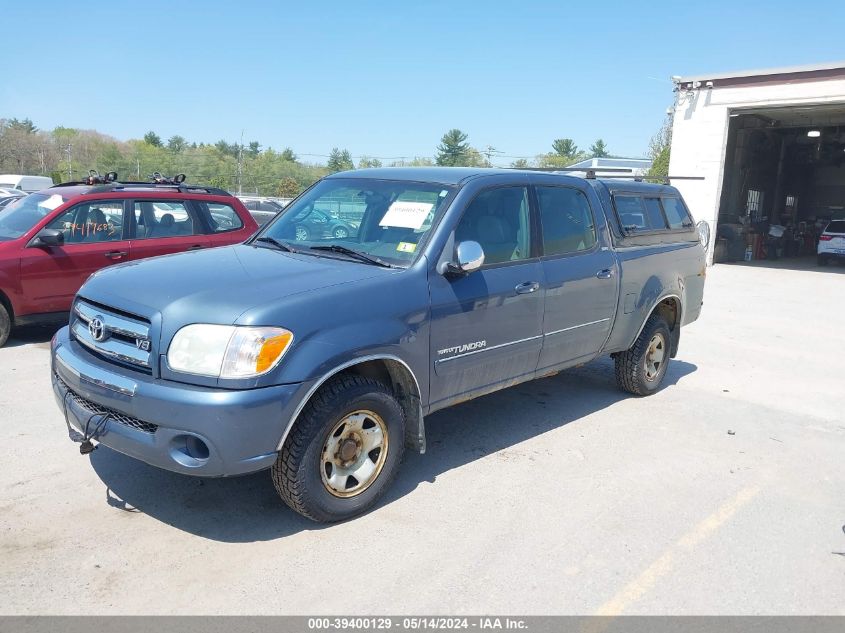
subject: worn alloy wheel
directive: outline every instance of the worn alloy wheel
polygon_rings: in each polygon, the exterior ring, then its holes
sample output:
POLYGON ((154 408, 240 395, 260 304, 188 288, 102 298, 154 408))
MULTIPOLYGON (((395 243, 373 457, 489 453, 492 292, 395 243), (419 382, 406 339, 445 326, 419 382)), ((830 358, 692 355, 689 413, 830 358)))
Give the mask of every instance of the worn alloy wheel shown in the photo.
POLYGON ((362 493, 377 479, 383 469, 388 450, 388 432, 385 424, 379 415, 371 411, 363 410, 354 412, 340 420, 330 432, 323 446, 321 475, 323 483, 331 494, 340 497, 350 497, 362 493))
POLYGON ((388 386, 374 379, 352 374, 346 374, 331 379, 317 391, 302 411, 290 432, 271 471, 273 482, 280 496, 293 510, 315 521, 330 522, 345 520, 363 513, 373 505, 389 486, 396 474, 404 453, 405 419, 403 410, 388 386))
POLYGON ((646 380, 652 382, 658 378, 661 374, 666 351, 666 342, 661 332, 657 332, 651 339, 644 358, 646 380))
POLYGON ((340 239, 344 239, 349 237, 349 231, 345 227, 339 226, 334 229, 333 234, 335 238, 340 239))
POLYGON ((7 341, 9 337, 11 329, 11 318, 5 306, 0 302, 0 347, 2 347, 7 341))
POLYGON ((630 349, 614 355, 616 380, 619 387, 625 391, 638 396, 645 396, 654 393, 660 386, 666 374, 670 359, 670 330, 665 318, 658 314, 653 314, 647 321, 642 331, 630 349))

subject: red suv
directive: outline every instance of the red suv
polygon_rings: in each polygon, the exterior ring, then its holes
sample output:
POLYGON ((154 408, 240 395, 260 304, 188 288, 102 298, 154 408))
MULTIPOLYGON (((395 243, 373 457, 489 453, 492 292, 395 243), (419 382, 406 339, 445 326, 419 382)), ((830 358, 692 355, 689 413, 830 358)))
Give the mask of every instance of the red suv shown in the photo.
POLYGON ((0 210, 0 346, 5 344, 12 326, 65 318, 75 294, 86 279, 97 270, 110 265, 154 256, 239 243, 255 232, 259 226, 240 201, 224 190, 208 187, 189 186, 170 180, 168 184, 107 182, 103 184, 66 183, 29 195, 0 210))

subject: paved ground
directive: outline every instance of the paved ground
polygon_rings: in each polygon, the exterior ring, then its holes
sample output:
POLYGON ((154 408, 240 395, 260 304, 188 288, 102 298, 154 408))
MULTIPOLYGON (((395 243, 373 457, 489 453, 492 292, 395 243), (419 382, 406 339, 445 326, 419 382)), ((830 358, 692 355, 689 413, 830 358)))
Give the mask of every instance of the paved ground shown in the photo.
POLYGON ((612 366, 606 359, 556 377, 521 386, 430 416, 428 455, 410 455, 386 501, 369 515, 342 525, 321 527, 296 517, 277 500, 267 473, 238 479, 202 481, 157 470, 103 448, 84 458, 68 439, 49 390, 47 332, 31 329, 0 351, 0 416, 5 440, 0 448, 0 613, 113 614, 156 613, 471 613, 740 614, 845 613, 845 463, 845 268, 794 270, 720 264, 709 271, 703 319, 686 329, 665 390, 648 399, 625 398, 613 385, 612 366))

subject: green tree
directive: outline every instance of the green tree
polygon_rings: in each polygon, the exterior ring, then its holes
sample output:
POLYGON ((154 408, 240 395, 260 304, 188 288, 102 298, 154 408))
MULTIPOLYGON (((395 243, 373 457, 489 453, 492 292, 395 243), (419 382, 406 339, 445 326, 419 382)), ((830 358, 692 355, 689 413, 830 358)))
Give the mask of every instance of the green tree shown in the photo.
POLYGON ((530 167, 529 161, 523 158, 520 158, 510 164, 512 168, 522 169, 530 167))
POLYGON ((285 198, 292 198, 297 196, 301 191, 299 183, 293 177, 286 177, 278 183, 276 190, 276 195, 285 198))
POLYGON ((336 147, 333 148, 327 163, 328 170, 332 173, 354 169, 354 165, 349 150, 340 150, 336 147))
POLYGON ((19 120, 16 118, 11 118, 6 124, 9 129, 23 132, 27 134, 32 134, 37 133, 38 129, 29 118, 19 120))
POLYGON ((569 159, 578 155, 578 149, 573 139, 567 138, 555 139, 552 144, 553 151, 560 157, 569 159))
POLYGON ((231 144, 226 141, 222 139, 214 144, 214 147, 222 154, 234 157, 237 157, 240 151, 240 146, 236 143, 231 144))
POLYGON ((468 164, 471 159, 471 149, 468 140, 468 135, 460 130, 455 128, 450 130, 444 134, 438 147, 438 154, 436 158, 436 164, 443 166, 464 166, 468 164))
POLYGON ((281 160, 289 162, 297 162, 297 157, 294 153, 290 148, 285 148, 280 155, 281 160))
POLYGON ((368 168, 377 168, 382 167, 382 163, 379 159, 375 158, 371 158, 367 156, 362 156, 359 160, 358 167, 359 169, 368 168))
POLYGON ((647 175, 655 177, 663 177, 668 176, 671 151, 672 133, 673 120, 671 114, 665 119, 663 124, 650 141, 649 146, 649 156, 652 161, 652 165, 647 175))
POLYGON ((144 142, 148 144, 155 147, 162 147, 163 144, 161 139, 154 131, 150 131, 145 134, 143 138, 144 142))
POLYGON ((597 158, 609 157, 609 152, 605 143, 602 139, 598 138, 589 149, 590 157, 597 158))
POLYGON ((247 151, 248 155, 253 158, 259 156, 261 144, 257 141, 253 141, 249 143, 247 151))
POLYGON ((168 139, 167 146, 170 151, 174 153, 180 153, 187 148, 187 141, 182 137, 178 135, 174 135, 168 139))

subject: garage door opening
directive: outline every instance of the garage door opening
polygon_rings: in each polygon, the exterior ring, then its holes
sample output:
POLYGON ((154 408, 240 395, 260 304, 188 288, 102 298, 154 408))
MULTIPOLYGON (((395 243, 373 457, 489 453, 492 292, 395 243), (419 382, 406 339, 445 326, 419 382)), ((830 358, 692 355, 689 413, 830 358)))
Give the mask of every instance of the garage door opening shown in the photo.
POLYGON ((719 211, 714 254, 714 262, 751 261, 782 267, 806 268, 815 266, 818 238, 831 220, 845 219, 845 104, 734 110, 730 114, 724 174, 719 211))

